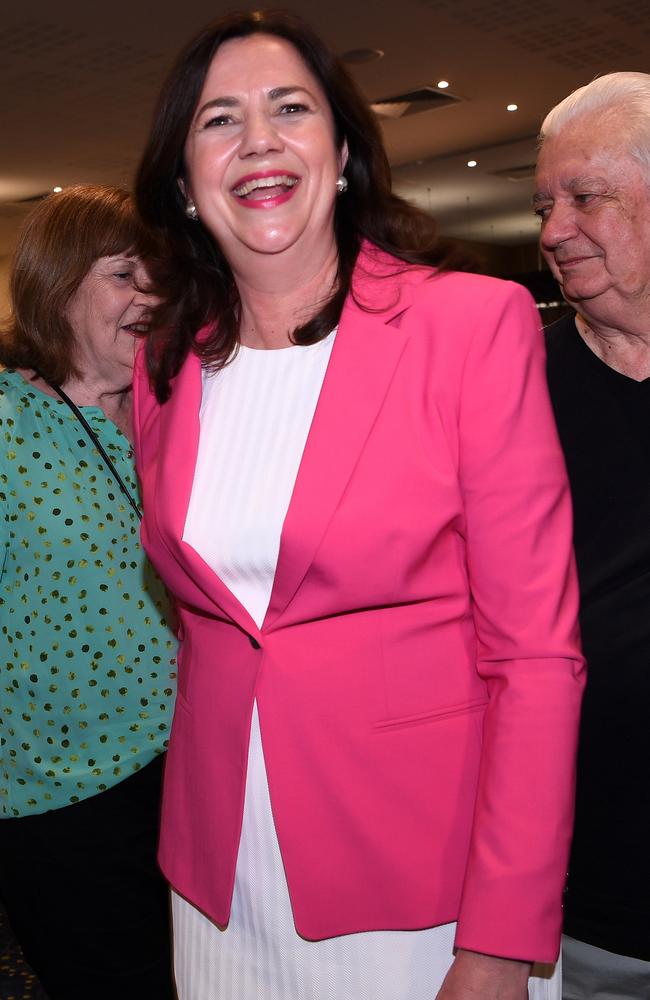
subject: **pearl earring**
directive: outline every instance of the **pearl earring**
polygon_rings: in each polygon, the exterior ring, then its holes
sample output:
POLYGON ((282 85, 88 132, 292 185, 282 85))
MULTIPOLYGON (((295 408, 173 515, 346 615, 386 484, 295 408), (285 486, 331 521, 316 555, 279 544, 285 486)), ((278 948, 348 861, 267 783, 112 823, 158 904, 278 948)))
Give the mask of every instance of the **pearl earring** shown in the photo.
POLYGON ((198 219, 198 215, 195 204, 191 201, 188 201, 186 205, 185 212, 187 218, 197 222, 198 219))
POLYGON ((345 176, 341 175, 336 182, 337 193, 340 195, 344 194, 348 188, 348 181, 345 176))

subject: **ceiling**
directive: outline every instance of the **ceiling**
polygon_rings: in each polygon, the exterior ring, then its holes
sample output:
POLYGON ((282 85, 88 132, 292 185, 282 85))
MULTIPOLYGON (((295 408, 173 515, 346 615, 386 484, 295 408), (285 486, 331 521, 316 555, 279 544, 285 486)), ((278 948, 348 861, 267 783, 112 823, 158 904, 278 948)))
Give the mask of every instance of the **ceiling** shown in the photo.
MULTIPOLYGON (((569 92, 601 73, 624 69, 650 72, 650 0, 392 0, 298 0, 282 5, 305 16, 339 54, 364 47, 383 50, 382 60, 349 66, 370 101, 446 81, 455 100, 418 114, 382 121, 397 192, 436 215, 445 233, 489 243, 514 244, 535 240, 537 225, 530 209, 535 136, 546 111, 569 92), (518 112, 505 111, 509 102, 518 104, 518 112), (470 157, 478 162, 474 169, 465 165, 470 157)), ((87 182, 129 185, 145 137, 157 89, 180 46, 206 22, 233 7, 233 3, 186 0, 183 4, 135 0, 119 5, 81 0, 4 0, 0 17, 0 127, 0 255, 10 252, 17 227, 34 199, 56 186, 87 182)))

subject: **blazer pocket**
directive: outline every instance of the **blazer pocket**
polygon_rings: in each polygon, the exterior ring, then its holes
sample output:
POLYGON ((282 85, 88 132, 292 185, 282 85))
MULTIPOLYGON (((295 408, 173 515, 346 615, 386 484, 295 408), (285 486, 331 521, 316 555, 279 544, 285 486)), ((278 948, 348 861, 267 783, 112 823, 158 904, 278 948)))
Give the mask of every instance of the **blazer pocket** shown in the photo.
POLYGON ((481 711, 487 707, 489 700, 481 698, 455 705, 447 706, 443 708, 427 712, 376 721, 372 723, 372 729, 379 732, 434 723, 481 711))

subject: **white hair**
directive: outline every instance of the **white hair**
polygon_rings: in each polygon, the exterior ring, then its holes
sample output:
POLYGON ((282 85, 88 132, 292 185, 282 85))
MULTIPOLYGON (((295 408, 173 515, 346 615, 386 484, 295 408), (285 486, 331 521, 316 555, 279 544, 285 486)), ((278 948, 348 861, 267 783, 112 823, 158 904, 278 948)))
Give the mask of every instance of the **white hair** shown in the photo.
POLYGON ((539 136, 539 144, 561 131, 572 120, 590 114, 620 110, 621 131, 627 134, 629 152, 640 163, 650 181, 650 74, 638 72, 615 72, 597 78, 588 84, 574 91, 550 111, 544 120, 539 136))

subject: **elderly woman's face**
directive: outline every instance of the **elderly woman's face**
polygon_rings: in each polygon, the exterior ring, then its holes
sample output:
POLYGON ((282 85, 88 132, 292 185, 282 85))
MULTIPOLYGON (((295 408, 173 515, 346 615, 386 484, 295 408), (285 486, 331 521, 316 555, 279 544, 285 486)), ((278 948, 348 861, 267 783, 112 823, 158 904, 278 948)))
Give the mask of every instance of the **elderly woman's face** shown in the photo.
POLYGON ((102 257, 95 261, 66 306, 65 316, 74 333, 77 349, 76 363, 85 375, 115 381, 117 385, 128 384, 131 377, 137 341, 146 332, 148 311, 159 301, 156 296, 146 290, 151 282, 145 266, 138 258, 126 254, 102 257))
POLYGON ((185 146, 185 193, 195 204, 201 221, 209 229, 233 268, 252 262, 252 255, 281 253, 292 248, 305 255, 319 242, 333 242, 333 216, 337 182, 348 154, 337 148, 333 118, 324 90, 291 44, 275 36, 261 34, 228 41, 220 47, 210 67, 185 146))

